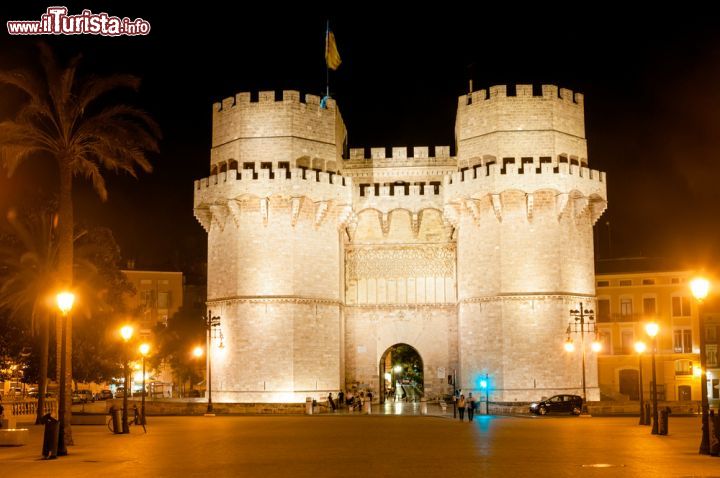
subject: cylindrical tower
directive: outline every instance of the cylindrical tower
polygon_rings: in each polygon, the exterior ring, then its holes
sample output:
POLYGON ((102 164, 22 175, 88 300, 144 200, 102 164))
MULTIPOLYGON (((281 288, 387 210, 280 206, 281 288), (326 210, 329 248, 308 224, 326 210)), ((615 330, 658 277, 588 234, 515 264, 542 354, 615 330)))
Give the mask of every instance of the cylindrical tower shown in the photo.
POLYGON ((306 396, 321 397, 340 389, 342 377, 341 362, 343 334, 341 304, 341 249, 338 228, 350 212, 352 191, 350 181, 338 173, 338 161, 345 137, 345 129, 339 111, 332 99, 322 108, 318 97, 307 95, 303 103, 297 92, 286 91, 276 100, 274 92, 260 92, 258 101, 252 101, 249 93, 243 93, 215 105, 213 116, 213 144, 211 154, 211 177, 195 182, 195 215, 208 233, 208 308, 222 319, 213 341, 212 380, 213 397, 218 401, 243 402, 282 402, 303 401, 306 396))
MULTIPOLYGON (((580 393, 582 376, 580 348, 569 356, 563 349, 570 309, 582 302, 593 308, 595 294, 592 226, 606 207, 605 173, 588 169, 582 94, 547 85, 535 96, 530 85, 518 85, 514 96, 509 96, 505 86, 496 86, 460 97, 456 123, 458 171, 445 180, 445 214, 457 227, 458 339, 461 374, 460 388, 479 391, 481 378, 489 374, 491 399, 501 401, 532 400, 558 393, 580 393)), ((588 400, 599 399, 596 355, 589 351, 587 367, 588 400)))

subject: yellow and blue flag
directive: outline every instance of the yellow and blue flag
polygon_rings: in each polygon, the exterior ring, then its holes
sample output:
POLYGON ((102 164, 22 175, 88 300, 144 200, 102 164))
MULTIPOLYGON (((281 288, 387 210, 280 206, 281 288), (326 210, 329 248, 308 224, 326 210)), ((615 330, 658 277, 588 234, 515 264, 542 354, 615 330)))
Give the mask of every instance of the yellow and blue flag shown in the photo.
POLYGON ((327 67, 333 70, 337 70, 341 63, 341 59, 338 51, 334 35, 334 33, 328 28, 326 32, 326 38, 325 55, 326 63, 327 67))

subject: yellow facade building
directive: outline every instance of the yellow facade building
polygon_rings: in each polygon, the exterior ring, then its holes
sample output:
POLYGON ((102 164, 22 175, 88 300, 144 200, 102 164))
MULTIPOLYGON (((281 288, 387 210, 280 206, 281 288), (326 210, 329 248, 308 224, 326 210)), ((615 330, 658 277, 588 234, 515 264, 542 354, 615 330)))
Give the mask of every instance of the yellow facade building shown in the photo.
POLYGON ((692 270, 675 272, 613 273, 596 275, 597 305, 596 309, 597 337, 603 346, 598 358, 598 369, 601 398, 605 400, 639 400, 639 366, 642 362, 643 394, 646 400, 650 397, 652 340, 646 335, 645 324, 655 322, 660 326, 657 338, 656 367, 658 399, 672 401, 699 401, 701 397, 700 386, 700 333, 705 334, 708 375, 708 393, 711 403, 717 405, 720 391, 718 387, 720 372, 718 368, 718 318, 703 311, 705 322, 704 330, 699 330, 698 305, 690 292, 689 281, 695 276, 692 270), (644 341, 648 348, 640 357, 634 347, 637 341, 644 341))
POLYGON ((122 271, 136 289, 136 294, 129 298, 131 309, 137 310, 138 331, 141 336, 150 336, 154 328, 158 325, 167 325, 167 321, 183 305, 183 272, 139 270, 129 269, 122 271))

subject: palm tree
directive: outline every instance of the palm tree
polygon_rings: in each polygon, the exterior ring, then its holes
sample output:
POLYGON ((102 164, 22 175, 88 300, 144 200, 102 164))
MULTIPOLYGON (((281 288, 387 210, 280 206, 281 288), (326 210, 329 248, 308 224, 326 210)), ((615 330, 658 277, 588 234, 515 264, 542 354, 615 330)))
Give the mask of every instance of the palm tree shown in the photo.
POLYGON ((49 343, 50 309, 47 305, 50 294, 57 287, 56 270, 57 249, 54 244, 52 221, 53 215, 45 214, 34 214, 26 225, 17 220, 17 214, 12 210, 6 215, 11 228, 11 234, 0 240, 0 266, 5 272, 5 279, 0 286, 0 309, 7 309, 16 315, 29 315, 31 321, 30 326, 33 333, 40 333, 40 365, 36 424, 40 423, 43 415, 47 386, 49 343))
MULTIPOLYGON (((42 73, 24 69, 0 72, 0 83, 16 87, 28 97, 13 119, 0 122, 0 161, 10 177, 21 163, 49 156, 56 164, 59 184, 58 231, 58 279, 64 287, 73 287, 73 215, 72 184, 74 176, 82 176, 92 181, 93 188, 103 201, 108 197, 102 168, 125 172, 134 176, 137 167, 149 173, 152 168, 146 156, 146 152, 158 152, 159 127, 144 111, 128 105, 108 105, 98 101, 107 93, 119 88, 138 89, 140 81, 135 76, 121 75, 76 79, 76 70, 80 57, 75 57, 64 67, 58 64, 50 48, 44 44, 39 44, 42 73)), ((72 384, 72 322, 69 315, 64 322, 65 332, 62 382, 72 384)), ((63 410, 59 412, 61 429, 64 433, 64 444, 72 445, 70 426, 71 409, 70 386, 61 386, 61 402, 63 410)))

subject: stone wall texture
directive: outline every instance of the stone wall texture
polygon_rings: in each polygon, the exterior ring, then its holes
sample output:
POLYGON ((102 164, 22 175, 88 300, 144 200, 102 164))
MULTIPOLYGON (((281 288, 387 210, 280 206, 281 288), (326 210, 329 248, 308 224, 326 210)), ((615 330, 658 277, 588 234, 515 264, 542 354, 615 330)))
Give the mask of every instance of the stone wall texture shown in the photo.
MULTIPOLYGON (((582 94, 547 85, 535 91, 528 85, 516 85, 514 92, 501 85, 458 98, 455 157, 446 146, 429 147, 352 149, 344 160, 346 132, 338 107, 331 99, 323 109, 317 97, 290 92, 241 93, 214 106, 210 177, 195 182, 195 215, 208 233, 208 308, 221 317, 222 349, 216 336, 212 354, 213 397, 222 402, 301 402, 307 396, 322 398, 341 389, 380 389, 380 363, 391 346, 405 343, 415 348, 423 360, 424 392, 430 399, 452 392, 446 376, 457 373, 459 389, 480 393, 480 380, 488 380, 493 401, 526 401, 558 393, 581 393, 581 348, 569 355, 563 351, 570 308, 594 307, 593 226, 606 207, 606 175, 588 167, 582 94)), ((598 400, 597 359, 588 348, 586 372, 588 400, 598 400)))

